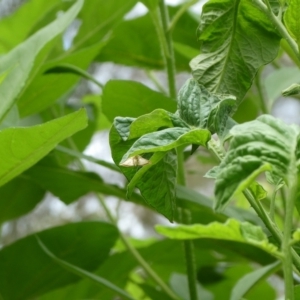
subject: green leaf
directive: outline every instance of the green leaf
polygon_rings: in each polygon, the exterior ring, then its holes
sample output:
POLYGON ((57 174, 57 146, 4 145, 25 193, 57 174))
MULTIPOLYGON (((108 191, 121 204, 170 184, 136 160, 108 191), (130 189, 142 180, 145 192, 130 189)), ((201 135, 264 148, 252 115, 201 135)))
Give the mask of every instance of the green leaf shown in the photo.
POLYGON ((15 102, 18 95, 26 83, 32 68, 33 68, 36 57, 39 53, 46 45, 49 42, 66 29, 69 24, 73 21, 83 4, 83 0, 79 0, 69 11, 65 13, 49 25, 39 31, 6 55, 0 57, 0 74, 7 72, 7 75, 2 82, 0 86, 0 97, 2 100, 0 103, 0 121, 6 115, 15 102))
MULTIPOLYGON (((53 163, 51 164, 43 163, 43 161, 25 172, 24 176, 25 176, 45 189, 48 190, 67 204, 71 203, 80 197, 92 192, 98 192, 107 195, 111 195, 120 198, 126 198, 126 191, 118 186, 106 184, 97 174, 90 172, 83 172, 70 170, 60 167, 53 163)), ((133 193, 133 199, 140 202, 140 197, 133 193)))
MULTIPOLYGON (((176 208, 175 186, 176 182, 177 162, 175 151, 168 151, 166 155, 150 168, 146 168, 147 172, 141 171, 142 176, 136 184, 147 204, 151 206, 160 213, 164 215, 172 221, 173 220, 176 208)), ((130 149, 135 140, 123 140, 114 126, 113 126, 110 132, 110 144, 113 160, 117 166, 120 162, 125 153, 130 149)), ((140 169, 138 166, 129 168, 127 167, 120 166, 120 169, 130 182, 138 172, 144 168, 140 169)), ((134 181, 131 185, 135 185, 134 181)), ((129 194, 131 188, 129 186, 129 194)))
POLYGON ((249 290, 253 288, 256 284, 265 279, 280 269, 281 265, 280 261, 278 261, 274 263, 261 268, 249 273, 240 279, 237 283, 232 290, 230 300, 238 300, 242 299, 243 296, 246 295, 249 290))
POLYGON ((221 94, 228 94, 236 96, 238 105, 241 102, 250 86, 257 71, 262 65, 266 64, 275 59, 279 48, 279 44, 281 37, 277 34, 276 30, 264 13, 250 1, 246 0, 210 0, 203 6, 199 30, 201 46, 200 48, 201 54, 192 60, 190 65, 192 69, 194 78, 211 92, 221 94))
POLYGON ((164 109, 173 113, 176 109, 176 102, 158 92, 152 90, 138 82, 130 81, 113 80, 108 82, 105 86, 103 92, 103 111, 107 118, 111 121, 118 116, 129 117, 137 117, 149 113, 158 108, 164 109))
POLYGON ((128 158, 144 153, 148 153, 166 151, 176 148, 180 146, 184 146, 194 144, 205 146, 210 139, 211 136, 209 131, 204 129, 194 129, 190 130, 185 128, 174 127, 176 128, 171 128, 162 130, 144 135, 135 142, 129 150, 123 157, 120 164, 124 163, 128 158))
POLYGON ((296 42, 298 46, 298 49, 300 49, 300 13, 299 9, 300 1, 298 0, 291 0, 288 2, 288 6, 284 14, 284 22, 287 29, 289 33, 296 42))
MULTIPOLYGON (((164 61, 161 52, 161 48, 156 29, 154 25, 154 21, 151 14, 156 12, 151 12, 143 16, 130 20, 122 21, 114 31, 113 36, 98 57, 99 62, 108 61, 124 65, 155 70, 164 68, 164 61), (143 34, 147 31, 147 35, 143 34)), ((198 26, 198 21, 186 12, 179 20, 172 33, 172 37, 175 42, 175 59, 176 69, 180 71, 190 71, 189 64, 190 58, 193 54, 186 55, 181 48, 185 47, 184 52, 198 53, 199 46, 195 36, 195 31, 198 26)), ((180 9, 180 5, 176 7, 168 7, 170 16, 172 16, 180 9)))
POLYGON ((77 75, 64 73, 56 74, 45 74, 46 71, 54 68, 58 65, 65 64, 70 64, 82 69, 86 69, 94 58, 99 52, 103 46, 103 43, 98 43, 92 46, 82 49, 81 50, 66 56, 47 62, 43 64, 31 83, 18 99, 18 105, 21 117, 23 117, 40 112, 56 102, 61 97, 69 91, 80 79, 77 75))
POLYGON ((20 176, 0 187, 0 192, 1 196, 0 201, 0 224, 4 222, 9 220, 14 219, 29 212, 44 198, 45 190, 35 183, 27 179, 22 176, 20 176))
POLYGON ((136 118, 126 117, 116 117, 114 120, 113 124, 115 128, 118 132, 121 138, 125 141, 127 140, 130 134, 130 127, 136 118))
POLYGON ((295 300, 300 300, 300 285, 296 285, 294 289, 295 296, 295 300))
POLYGON ((85 110, 82 109, 77 112, 70 114, 66 116, 37 126, 20 128, 10 128, 0 131, 0 154, 2 161, 0 171, 0 186, 4 184, 24 171, 33 165, 53 149, 59 142, 72 135, 76 132, 86 127, 87 120, 85 110))
MULTIPOLYGON (((78 281, 78 277, 71 273, 66 271, 58 265, 47 255, 44 252, 38 244, 35 233, 19 240, 0 250, 0 277, 5 279, 5 281, 1 280, 0 285, 1 296, 5 299, 18 300, 31 299, 50 291, 78 281)), ((118 237, 118 232, 116 228, 109 224, 98 222, 83 222, 81 223, 75 223, 49 229, 38 233, 39 238, 43 241, 54 255, 67 262, 89 271, 95 270, 109 255, 111 249, 118 237)))
POLYGON ((263 115, 256 120, 239 125, 234 126, 230 132, 232 138, 229 149, 224 159, 220 165, 220 171, 217 176, 215 192, 216 196, 216 209, 222 209, 236 191, 241 191, 251 184, 251 183, 259 173, 271 170, 289 184, 289 180, 297 173, 296 161, 299 154, 295 152, 298 148, 299 130, 297 126, 293 125, 290 126, 275 118, 269 115, 263 115))
POLYGON ((282 95, 284 96, 288 96, 300 94, 300 85, 295 83, 293 84, 286 89, 282 91, 282 95))
POLYGON ((143 115, 134 120, 130 126, 128 139, 132 139, 137 138, 149 133, 154 132, 158 130, 163 128, 178 127, 189 127, 185 122, 176 115, 168 112, 162 109, 157 109, 152 112, 148 114, 143 115))
POLYGON ((45 15, 59 6, 61 0, 53 0, 45 2, 44 3, 38 0, 30 0, 23 3, 17 11, 5 18, 1 19, 0 24, 0 54, 7 52, 25 40, 29 35, 34 27, 45 15), (30 14, 30 18, 28 17, 30 14))
POLYGON ((155 9, 158 5, 159 1, 157 0, 142 0, 141 2, 150 10, 151 10, 155 9))
POLYGON ((193 224, 195 225, 178 225, 174 227, 169 227, 158 225, 155 227, 157 232, 169 238, 174 239, 182 240, 189 239, 193 239, 206 238, 240 242, 241 243, 249 244, 262 249, 263 250, 276 257, 280 257, 281 255, 276 246, 270 243, 267 238, 261 227, 250 224, 252 223, 245 222, 241 223, 234 219, 228 219, 224 224, 222 223, 214 222, 207 225, 193 224))
POLYGON ((45 253, 51 258, 58 264, 67 270, 85 279, 85 278, 90 280, 96 283, 101 286, 104 286, 115 292, 119 295, 124 297, 125 299, 134 300, 129 294, 115 285, 104 278, 98 276, 94 274, 76 266, 56 257, 43 243, 37 236, 38 243, 45 253))

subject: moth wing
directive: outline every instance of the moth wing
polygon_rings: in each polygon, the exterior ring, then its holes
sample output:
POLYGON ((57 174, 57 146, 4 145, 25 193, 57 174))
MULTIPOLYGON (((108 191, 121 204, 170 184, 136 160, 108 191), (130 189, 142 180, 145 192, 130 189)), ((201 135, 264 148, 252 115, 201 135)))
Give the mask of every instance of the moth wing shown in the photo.
POLYGON ((142 157, 138 155, 137 156, 131 157, 129 158, 121 164, 119 165, 125 167, 139 166, 143 166, 149 164, 149 160, 145 159, 142 157))

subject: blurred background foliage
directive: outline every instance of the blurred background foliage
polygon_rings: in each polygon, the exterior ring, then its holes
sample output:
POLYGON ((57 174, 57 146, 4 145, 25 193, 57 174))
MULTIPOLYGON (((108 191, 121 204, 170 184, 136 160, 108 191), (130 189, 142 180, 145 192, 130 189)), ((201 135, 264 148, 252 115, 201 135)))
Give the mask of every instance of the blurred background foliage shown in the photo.
MULTIPOLYGON (((137 192, 131 202, 126 201, 125 180, 113 167, 108 144, 108 131, 115 116, 136 117, 162 107, 175 111, 177 106, 168 95, 166 78, 159 40, 157 36, 151 13, 143 3, 136 0, 86 0, 78 16, 65 31, 47 42, 38 55, 26 85, 18 95, 16 104, 1 124, 1 129, 17 126, 31 126, 49 121, 85 107, 88 114, 88 126, 63 142, 40 161, 22 174, 0 187, 0 221, 1 225, 0 276, 0 294, 3 299, 95 299, 108 300, 121 298, 105 287, 100 287, 61 268, 42 251, 33 235, 35 231, 57 256, 107 279, 127 291, 136 299, 167 299, 118 240, 118 232, 113 225, 101 221, 108 221, 107 215, 95 193, 99 193, 117 220, 118 228, 130 237, 131 242, 161 277, 183 299, 187 299, 187 287, 183 254, 180 242, 162 239, 153 230, 154 223, 168 224, 167 220, 148 208, 137 192), (101 84, 96 84, 71 72, 66 72, 54 68, 63 64, 69 64, 87 71, 101 84)), ((257 267, 271 263, 273 258, 260 250, 232 242, 220 242, 207 239, 195 242, 197 273, 201 299, 229 299, 231 290, 240 277, 257 267)), ((260 97, 267 99, 268 110, 288 123, 299 123, 300 106, 298 98, 281 98, 281 91, 292 83, 300 81, 300 72, 283 42, 282 47, 275 61, 260 70, 258 78, 253 84, 234 117, 240 123, 254 119, 262 112, 260 97)), ((177 192, 178 202, 192 210, 194 222, 205 224, 215 220, 223 222, 230 217, 260 223, 242 197, 235 197, 236 208, 228 207, 223 214, 217 214, 212 211, 213 181, 202 177, 217 161, 204 149, 198 149, 195 155, 186 159, 187 188, 179 188, 177 192)), ((24 1, 0 0, 0 56, 4 55, 46 26, 71 6, 74 2, 57 0, 32 0, 24 1)), ((176 65, 176 85, 178 90, 187 78, 191 77, 189 63, 199 52, 197 33, 202 6, 206 1, 180 1, 168 0, 170 20, 177 20, 172 28, 176 65)), ((262 297, 271 300, 281 296, 282 282, 280 274, 258 284, 246 297, 250 300, 262 297)))

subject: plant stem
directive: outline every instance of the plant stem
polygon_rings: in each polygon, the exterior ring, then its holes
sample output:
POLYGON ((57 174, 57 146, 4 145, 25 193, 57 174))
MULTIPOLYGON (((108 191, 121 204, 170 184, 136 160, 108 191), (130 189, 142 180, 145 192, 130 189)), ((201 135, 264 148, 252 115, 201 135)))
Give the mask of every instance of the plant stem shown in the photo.
MULTIPOLYGON (((178 296, 171 290, 149 265, 143 258, 139 253, 131 244, 122 232, 119 230, 120 239, 126 247, 127 249, 132 255, 144 270, 161 288, 170 298, 175 300, 179 300, 178 296)), ((106 204, 103 198, 100 194, 96 194, 107 216, 111 223, 112 223, 118 228, 116 219, 114 218, 106 204)))
POLYGON ((268 16, 270 20, 277 29, 281 35, 288 43, 293 51, 296 55, 298 59, 300 58, 299 51, 297 44, 289 34, 285 27, 281 21, 272 11, 270 6, 265 4, 260 0, 253 0, 254 3, 268 16))
POLYGON ((259 70, 255 78, 255 81, 259 96, 260 102, 260 104, 261 110, 263 114, 267 114, 268 112, 267 104, 267 100, 265 96, 265 92, 263 86, 261 82, 261 76, 262 70, 263 69, 259 70))
MULTIPOLYGON (((187 240, 183 241, 183 246, 185 257, 186 267, 187 271, 188 283, 189 290, 190 300, 196 300, 198 299, 197 292, 197 284, 195 262, 194 244, 192 240, 187 240)), ((181 208, 180 211, 180 219, 183 224, 187 224, 188 225, 192 223, 191 217, 191 213, 187 209, 181 208)))
POLYGON ((165 59, 168 78, 169 92, 171 98, 176 99, 176 92, 175 73, 176 73, 175 69, 175 65, 174 52, 173 48, 171 32, 169 30, 168 32, 168 27, 169 19, 167 7, 164 1, 165 0, 159 0, 159 14, 161 19, 159 23, 157 24, 161 27, 159 31, 159 33, 163 35, 160 37, 160 41, 164 40, 163 45, 166 45, 162 47, 163 53, 165 59))
POLYGON ((283 260, 282 258, 284 276, 285 288, 285 300, 294 300, 294 291, 293 276, 293 272, 292 255, 290 242, 291 240, 291 235, 293 220, 294 205, 297 194, 297 176, 296 171, 290 187, 290 194, 287 202, 286 203, 286 210, 284 224, 284 231, 282 245, 283 260))
POLYGON ((276 196, 277 192, 275 191, 274 191, 271 198, 270 209, 269 216, 270 214, 270 218, 274 223, 275 221, 275 204, 276 196))

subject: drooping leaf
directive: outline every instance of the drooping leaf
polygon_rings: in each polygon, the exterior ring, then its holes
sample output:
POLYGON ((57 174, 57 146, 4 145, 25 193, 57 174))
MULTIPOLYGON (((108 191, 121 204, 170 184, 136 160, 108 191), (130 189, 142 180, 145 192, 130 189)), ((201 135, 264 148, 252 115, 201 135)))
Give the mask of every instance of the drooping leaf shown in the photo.
POLYGON ((24 42, 7 54, 0 57, 0 74, 7 72, 7 75, 2 82, 0 86, 0 97, 2 100, 0 103, 0 121, 6 115, 15 102, 18 95, 22 90, 29 76, 30 72, 34 65, 34 61, 39 53, 45 46, 49 42, 62 32, 72 21, 77 15, 83 4, 83 0, 78 0, 76 4, 68 11, 59 17, 49 25, 36 33, 24 42))
MULTIPOLYGON (((18 300, 31 299, 50 291, 74 282, 78 281, 79 277, 65 270, 54 262, 41 248, 38 243, 34 234, 19 240, 0 250, 0 277, 5 279, 0 281, 0 286, 1 296, 5 299, 18 300)), ((80 222, 49 229, 38 233, 39 237, 55 256, 79 267, 89 271, 95 270, 108 256, 111 249, 118 237, 118 232, 116 228, 110 224, 98 222, 80 222)))
POLYGON ((27 213, 33 209, 43 198, 45 193, 45 190, 35 183, 21 176, 20 176, 0 187, 0 192, 1 196, 0 201, 0 224, 4 222, 18 217, 27 213))
POLYGON ((0 131, 0 155, 2 161, 0 171, 0 186, 4 184, 24 171, 33 165, 52 150, 59 142, 72 135, 76 132, 86 127, 87 120, 85 110, 82 109, 77 112, 68 115, 40 125, 26 128, 10 128, 0 131))
POLYGON ((130 127, 132 123, 136 120, 136 118, 126 117, 116 117, 114 120, 113 124, 115 128, 118 132, 121 138, 125 141, 127 140, 130 134, 130 127))
POLYGON ((281 267, 280 262, 281 261, 276 261, 275 263, 266 266, 249 273, 240 279, 237 283, 232 290, 230 300, 238 300, 242 299, 243 296, 259 282, 263 280, 271 275, 275 272, 281 267))
POLYGON ((234 219, 228 219, 224 224, 222 223, 214 222, 207 225, 193 224, 195 225, 178 225, 174 227, 168 227, 160 225, 156 225, 156 230, 161 234, 172 239, 180 239, 178 240, 190 239, 207 238, 234 241, 249 244, 258 247, 276 257, 280 257, 277 247, 269 242, 266 236, 261 227, 253 225, 247 222, 240 223, 240 222, 234 219))
POLYGON ((205 129, 194 129, 190 130, 186 128, 173 127, 175 128, 171 128, 162 130, 144 135, 135 142, 129 150, 123 157, 120 163, 124 162, 124 161, 130 157, 145 153, 159 152, 164 151, 168 151, 177 147, 191 144, 195 144, 205 146, 210 139, 211 136, 209 131, 205 129))
POLYGON ((256 120, 239 125, 234 126, 230 132, 232 139, 230 143, 230 148, 220 166, 220 171, 217 178, 215 191, 216 197, 216 209, 221 209, 228 202, 230 198, 237 190, 241 191, 251 184, 251 183, 259 173, 272 170, 276 175, 283 178, 283 180, 289 182, 293 176, 297 175, 297 168, 296 163, 299 153, 297 153, 299 130, 297 126, 293 125, 289 126, 274 117, 267 115, 263 115, 256 120))
POLYGON ((154 110, 160 108, 174 113, 176 109, 176 102, 158 92, 152 90, 138 82, 130 81, 113 80, 108 82, 105 86, 103 92, 103 111, 107 118, 111 121, 117 116, 128 117, 138 117, 145 114, 150 113, 154 110))
POLYGON ((299 9, 300 1, 298 0, 291 0, 288 2, 288 6, 284 14, 284 22, 287 29, 289 33, 293 38, 296 42, 298 46, 298 49, 300 49, 300 13, 299 9))
MULTIPOLYGON (((175 190, 177 166, 177 161, 175 151, 169 151, 156 163, 149 168, 147 168, 145 173, 141 171, 142 176, 137 183, 133 182, 140 191, 146 202, 160 213, 164 215, 172 221, 173 221, 176 208, 176 195, 175 190)), ((130 148, 136 139, 128 140, 124 140, 113 126, 110 132, 110 143, 113 159, 117 166, 119 165, 123 156, 130 148)), ((138 166, 134 167, 126 167, 120 166, 120 169, 130 182, 140 170, 138 166)))
POLYGON ((201 43, 200 50, 202 53, 191 61, 191 66, 195 79, 204 86, 211 92, 222 94, 230 94, 236 96, 238 105, 241 102, 250 86, 255 75, 259 67, 270 62, 276 57, 279 47, 280 37, 266 15, 250 1, 246 0, 210 0, 203 7, 199 30, 200 34, 199 39, 201 43))

